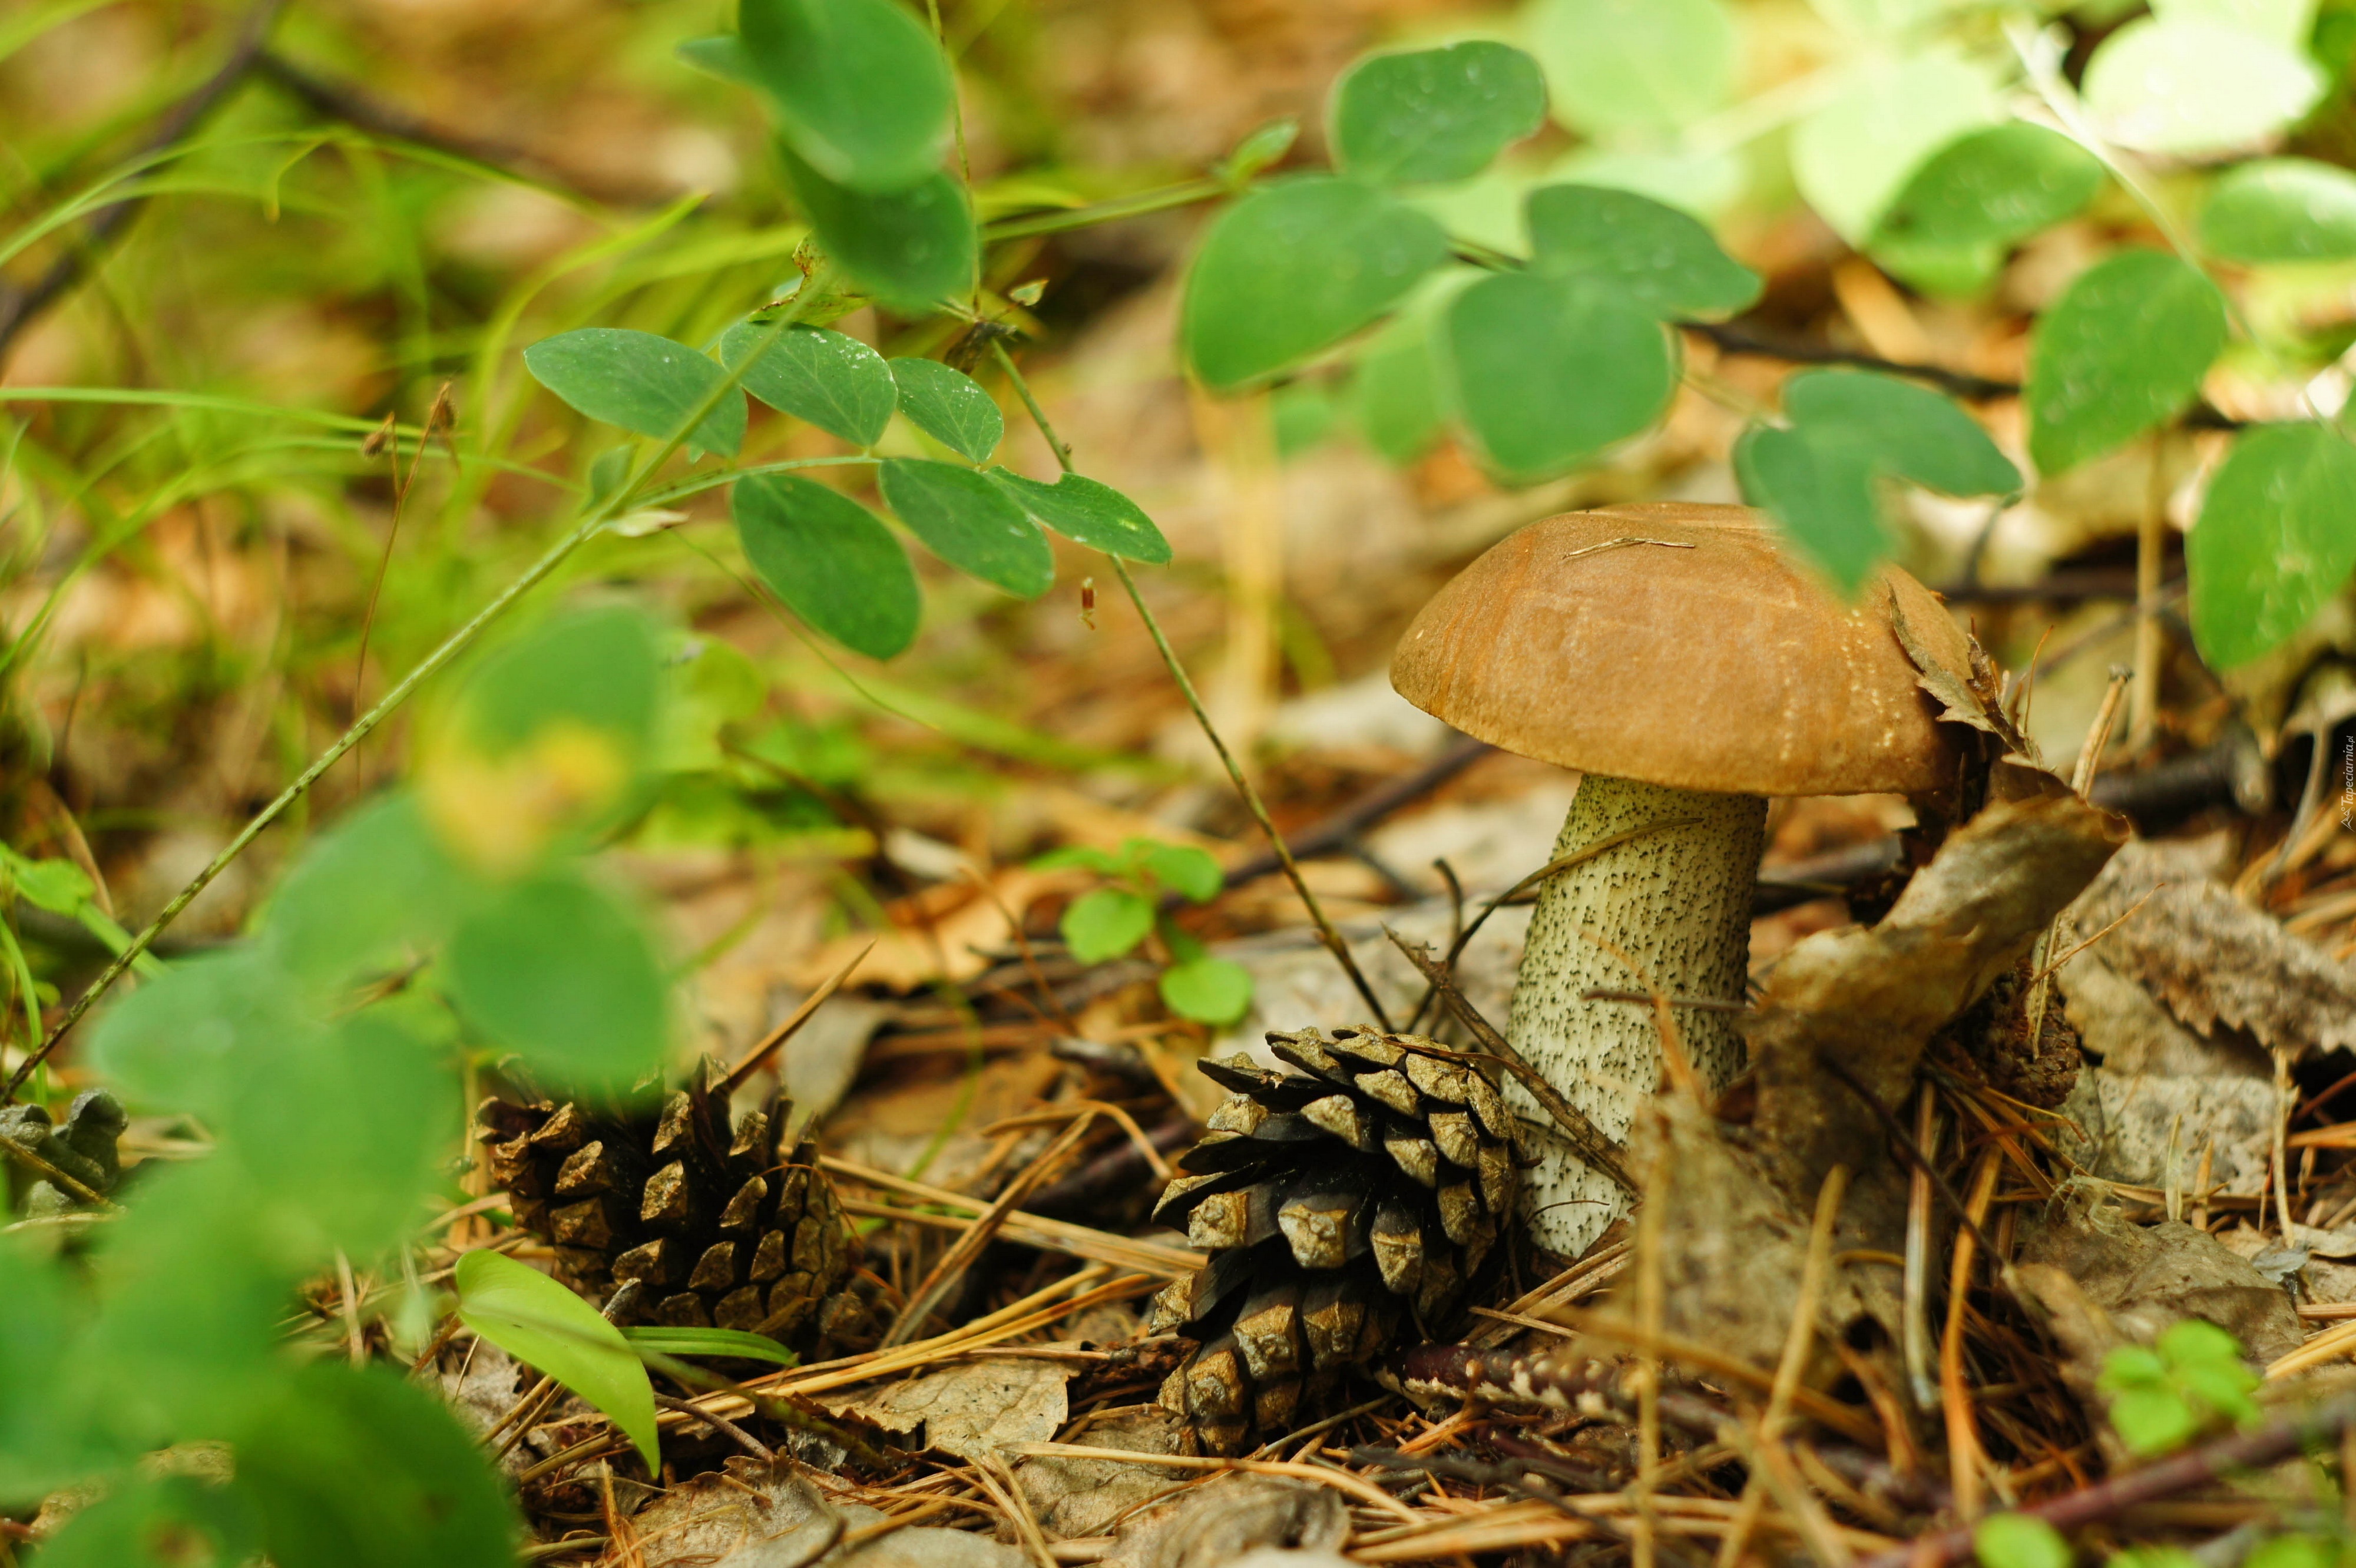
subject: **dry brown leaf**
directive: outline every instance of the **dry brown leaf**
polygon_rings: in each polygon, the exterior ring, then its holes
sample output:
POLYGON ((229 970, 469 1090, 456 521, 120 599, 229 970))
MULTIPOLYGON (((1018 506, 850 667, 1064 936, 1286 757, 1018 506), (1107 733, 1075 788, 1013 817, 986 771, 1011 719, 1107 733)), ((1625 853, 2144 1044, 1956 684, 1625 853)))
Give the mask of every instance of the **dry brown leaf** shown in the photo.
POLYGON ((846 1398, 823 1400, 830 1408, 846 1409, 894 1431, 911 1432, 921 1426, 924 1444, 969 1460, 1002 1451, 1010 1444, 1049 1441, 1068 1417, 1066 1385, 1075 1364, 1048 1359, 1006 1357, 973 1359, 877 1390, 864 1390, 846 1398))
POLYGON ((2207 1035, 2223 1028, 2245 1031, 2265 1047, 2298 1056, 2356 1046, 2356 968, 2333 959, 2321 946, 2286 931, 2275 919, 2237 901, 2226 887, 2201 874, 2207 846, 2137 842, 2123 849, 2072 911, 2072 921, 2086 935, 2127 916, 2098 946, 2104 962, 2158 995, 2179 1019, 2207 1035))
POLYGON ((1222 1568, 1248 1551, 1266 1546, 1327 1552, 1340 1547, 1349 1531, 1349 1514, 1339 1495, 1330 1488, 1269 1477, 1231 1473, 1191 1490, 1170 1502, 1135 1516, 1121 1530, 1104 1568, 1222 1568))
MULTIPOLYGON (((1023 1458, 1014 1471, 1015 1478, 1044 1528, 1063 1538, 1090 1537, 1108 1532, 1125 1515, 1155 1496, 1169 1490, 1178 1477, 1166 1469, 1122 1461, 1041 1455, 1023 1458)), ((1178 1418, 1157 1405, 1146 1405, 1112 1413, 1092 1423, 1069 1441, 1075 1444, 1130 1453, 1175 1454, 1182 1450, 1178 1418)))

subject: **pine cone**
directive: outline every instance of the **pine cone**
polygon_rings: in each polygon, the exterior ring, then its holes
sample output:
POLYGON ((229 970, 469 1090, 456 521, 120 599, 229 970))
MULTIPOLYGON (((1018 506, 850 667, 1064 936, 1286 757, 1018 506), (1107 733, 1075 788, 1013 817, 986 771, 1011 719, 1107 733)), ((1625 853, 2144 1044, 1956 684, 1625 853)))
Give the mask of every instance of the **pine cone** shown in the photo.
POLYGON ((1190 1243, 1209 1252, 1209 1263, 1154 1298, 1148 1332, 1182 1331, 1201 1345, 1162 1386, 1162 1404, 1185 1417, 1198 1445, 1226 1454, 1287 1429, 1303 1403, 1382 1348, 1407 1312, 1427 1334, 1452 1314, 1514 1210, 1518 1180, 1508 1112, 1495 1090, 1451 1048, 1421 1036, 1316 1029, 1266 1036, 1272 1051, 1299 1072, 1268 1070, 1245 1054, 1198 1063, 1199 1070, 1235 1092, 1215 1113, 1153 1211, 1157 1223, 1185 1223, 1190 1243))
POLYGON ((600 1305, 624 1283, 640 1282, 636 1306, 624 1309, 624 1321, 750 1330, 784 1341, 812 1326, 828 1332, 858 1313, 857 1303, 842 1293, 852 1241, 835 1194, 807 1139, 788 1152, 780 1146, 791 1106, 776 1101, 730 1125, 717 1064, 707 1061, 696 1082, 669 1097, 656 1118, 606 1119, 576 1104, 486 1100, 477 1117, 495 1177, 506 1186, 518 1223, 553 1242, 561 1279, 600 1305))

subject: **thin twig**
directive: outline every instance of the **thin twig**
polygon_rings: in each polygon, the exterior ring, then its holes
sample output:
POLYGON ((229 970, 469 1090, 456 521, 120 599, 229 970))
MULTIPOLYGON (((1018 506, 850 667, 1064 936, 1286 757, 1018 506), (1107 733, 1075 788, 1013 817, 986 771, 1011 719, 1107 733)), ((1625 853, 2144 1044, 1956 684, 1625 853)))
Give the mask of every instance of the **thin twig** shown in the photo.
MULTIPOLYGON (((2113 1518, 2140 1504, 2179 1497, 2236 1472, 2258 1470, 2314 1445, 2356 1429, 2356 1398, 2343 1398, 2205 1444, 2019 1511, 2064 1532, 2113 1518)), ((1856 1568, 1943 1568, 1967 1561, 1976 1550, 1970 1525, 1924 1536, 1860 1561, 1856 1568)))
MULTIPOLYGON (((1275 825, 1259 793, 1246 776, 1211 719, 1160 624, 1144 601, 1124 559, 1108 553, 1108 559, 1194 719, 1212 746, 1236 789, 1268 840, 1279 865, 1301 901, 1323 943, 1336 960, 1385 1033, 1394 1028, 1389 1016, 1351 952, 1308 886, 1287 843, 1275 825)), ((1056 435, 1044 412, 1002 342, 993 338, 991 349, 1066 474, 1075 472, 1070 449, 1056 435)))
POLYGON ((821 1006, 834 995, 872 952, 880 938, 872 940, 815 991, 731 1069, 715 1092, 723 1101, 804 1026, 821 1006))
POLYGON ((765 1462, 775 1462, 775 1453, 732 1422, 702 1408, 691 1401, 656 1393, 653 1401, 659 1407, 679 1411, 718 1432, 765 1462))
POLYGON ((1464 995, 1446 969, 1431 958, 1427 945, 1411 942, 1386 925, 1385 933, 1399 951, 1427 978, 1436 993, 1492 1058, 1499 1062, 1557 1122, 1580 1159, 1634 1196, 1640 1192, 1618 1159, 1623 1149, 1546 1080, 1464 995))

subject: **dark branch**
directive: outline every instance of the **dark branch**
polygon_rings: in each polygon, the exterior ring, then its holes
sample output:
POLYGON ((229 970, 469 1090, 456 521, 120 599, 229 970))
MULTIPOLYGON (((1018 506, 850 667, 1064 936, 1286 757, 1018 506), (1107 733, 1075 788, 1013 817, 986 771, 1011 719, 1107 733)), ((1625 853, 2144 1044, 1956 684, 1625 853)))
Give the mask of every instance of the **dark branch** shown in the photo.
MULTIPOLYGON (((98 209, 81 233, 69 236, 67 250, 30 285, 19 291, 0 285, 0 361, 4 361, 17 338, 28 324, 78 285, 108 247, 145 204, 146 197, 135 197, 98 209)), ((164 117, 140 152, 143 158, 151 158, 181 144, 241 82, 260 55, 284 0, 258 0, 241 20, 227 57, 206 81, 180 102, 164 117)))

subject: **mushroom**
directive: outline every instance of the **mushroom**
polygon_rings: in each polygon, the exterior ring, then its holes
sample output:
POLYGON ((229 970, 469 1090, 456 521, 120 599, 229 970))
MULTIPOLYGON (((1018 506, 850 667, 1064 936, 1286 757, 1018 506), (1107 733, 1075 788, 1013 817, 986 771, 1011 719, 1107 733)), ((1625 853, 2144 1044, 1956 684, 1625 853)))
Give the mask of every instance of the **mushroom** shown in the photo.
MULTIPOLYGON (((1507 1036, 1531 1066, 1611 1138, 1623 1139, 1664 1068, 1654 1011, 1586 993, 1638 991, 1686 1002, 1740 1004, 1745 993, 1750 918, 1770 796, 1952 789, 1961 763, 1893 627, 1893 606, 1920 646, 1951 671, 1969 671, 1968 642, 1928 590, 1894 567, 1847 607, 1781 549, 1776 528, 1758 511, 1731 506, 1652 502, 1561 515, 1527 525, 1485 553, 1438 593, 1406 631, 1391 672, 1401 695, 1462 731, 1515 753, 1582 771, 1554 856, 1594 851, 1543 885, 1516 978, 1507 1036)), ((1551 1251, 1575 1257, 1626 1208, 1627 1194, 1549 1139, 1524 1186, 1534 1237, 1551 1251)), ((1740 1071, 1745 1053, 1732 1009, 1679 1006, 1673 1015, 1683 1049, 1704 1083, 1720 1090, 1740 1071)), ((1537 1118, 1537 1103, 1509 1081, 1519 1110, 1537 1118)))

